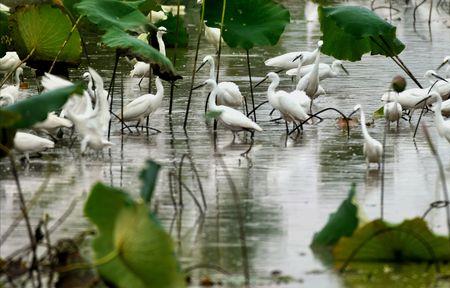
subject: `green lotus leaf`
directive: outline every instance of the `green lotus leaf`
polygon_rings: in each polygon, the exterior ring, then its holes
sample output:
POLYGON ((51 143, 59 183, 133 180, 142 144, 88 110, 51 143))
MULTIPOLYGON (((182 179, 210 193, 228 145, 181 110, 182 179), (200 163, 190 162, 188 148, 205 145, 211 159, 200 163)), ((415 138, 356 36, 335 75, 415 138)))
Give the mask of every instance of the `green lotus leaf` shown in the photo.
MULTIPOLYGON (((81 84, 78 84, 67 87, 57 89, 37 95, 31 97, 0 109, 0 143, 10 150, 13 146, 13 141, 17 129, 29 128, 35 123, 43 121, 47 118, 48 113, 60 109, 66 102, 70 95, 83 92, 81 84)), ((0 149, 0 158, 4 157, 7 155, 4 150, 0 149)))
POLYGON ((178 47, 188 47, 188 34, 185 25, 183 17, 178 16, 174 16, 171 12, 168 12, 166 20, 161 20, 155 23, 155 26, 159 27, 161 26, 165 27, 168 31, 168 33, 164 35, 164 41, 167 47, 175 47, 175 43, 176 43, 178 39, 178 47), (178 31, 178 37, 176 35, 177 17, 179 22, 178 31))
POLYGON ((420 218, 406 220, 400 224, 394 225, 378 220, 373 221, 356 230, 351 237, 346 237, 342 238, 333 249, 333 256, 336 261, 344 261, 352 257, 352 261, 377 262, 427 262, 446 261, 450 260, 450 246, 448 237, 438 236, 431 232, 424 220, 420 218))
POLYGON ((97 268, 101 276, 116 287, 151 288, 166 288, 185 287, 184 280, 178 266, 174 253, 173 245, 170 237, 150 214, 143 203, 136 203, 123 191, 98 183, 92 189, 84 208, 85 215, 97 226, 99 234, 93 241, 93 247, 97 261, 103 262, 97 268))
POLYGON ((158 173, 160 169, 160 165, 150 160, 146 162, 146 168, 141 171, 140 175, 140 179, 142 182, 142 186, 140 194, 145 203, 150 203, 152 198, 157 179, 158 173))
MULTIPOLYGON (((232 48, 239 47, 248 50, 255 46, 276 45, 286 26, 290 21, 290 13, 284 6, 271 0, 249 0, 245 1, 237 0, 228 0, 226 3, 226 8, 224 20, 224 28, 222 35, 225 42, 232 48)), ((206 1, 205 8, 205 20, 207 20, 207 25, 211 27, 220 27, 222 11, 223 0, 216 1, 206 1)))
POLYGON ((103 43, 112 48, 128 49, 142 60, 144 60, 148 62, 155 63, 164 68, 164 70, 168 71, 175 74, 174 68, 171 62, 167 57, 163 55, 157 50, 151 46, 140 40, 116 28, 117 29, 109 29, 105 35, 102 38, 103 43))
POLYGON ((372 11, 364 7, 354 6, 345 6, 325 7, 319 6, 319 19, 324 43, 321 49, 322 53, 332 56, 337 59, 353 61, 357 61, 361 60, 362 55, 370 52, 373 55, 395 56, 402 52, 406 46, 401 41, 396 38, 396 27, 390 24, 382 19, 372 11))
POLYGON ((76 4, 75 7, 79 13, 87 17, 89 21, 95 24, 101 29, 106 30, 116 27, 122 30, 133 30, 149 23, 147 17, 138 10, 139 5, 143 4, 145 1, 131 1, 125 2, 117 0, 83 0, 76 4))
MULTIPOLYGON (((145 15, 146 15, 152 11, 158 11, 161 9, 160 2, 159 0, 143 0, 145 1, 140 1, 142 2, 138 7, 141 12, 145 15)), ((130 0, 124 0, 127 2, 132 1, 130 0)))
MULTIPOLYGON (((14 40, 14 46, 22 60, 29 55, 34 48, 35 50, 27 62, 27 64, 39 69, 38 64, 34 65, 33 62, 48 61, 53 61, 57 55, 69 35, 72 28, 72 23, 69 17, 58 8, 49 4, 44 4, 40 5, 31 5, 19 6, 11 16, 10 19, 11 35, 14 40)), ((58 62, 72 64, 79 64, 81 53, 82 52, 80 35, 76 28, 71 35, 66 45, 58 57, 58 62)))
POLYGON ((372 117, 375 119, 383 118, 384 116, 384 106, 382 106, 374 112, 373 113, 372 117))
POLYGON ((16 113, 20 115, 20 119, 13 124, 10 128, 20 129, 29 128, 36 123, 44 121, 47 117, 49 112, 55 111, 61 108, 72 94, 82 94, 82 85, 81 83, 70 86, 53 90, 37 95, 28 98, 2 108, 3 110, 16 113))
POLYGON ((347 236, 351 236, 355 230, 358 226, 359 220, 357 215, 358 211, 358 208, 353 202, 356 191, 355 188, 355 184, 353 184, 350 190, 347 198, 341 204, 338 209, 335 213, 330 214, 327 224, 322 228, 322 230, 314 235, 311 245, 312 248, 329 247, 337 243, 342 237, 347 236))

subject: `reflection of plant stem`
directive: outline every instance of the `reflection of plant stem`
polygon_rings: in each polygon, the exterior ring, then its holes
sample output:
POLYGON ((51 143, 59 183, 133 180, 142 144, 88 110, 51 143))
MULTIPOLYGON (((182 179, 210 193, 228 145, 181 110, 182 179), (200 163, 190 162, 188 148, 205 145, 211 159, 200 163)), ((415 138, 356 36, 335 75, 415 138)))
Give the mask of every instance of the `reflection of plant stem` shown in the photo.
MULTIPOLYGON (((180 182, 181 187, 185 189, 191 197, 193 200, 198 209, 202 216, 203 214, 204 216, 204 212, 199 201, 197 199, 194 194, 181 179, 175 177, 173 178, 180 182)), ((182 193, 182 191, 180 191, 180 196, 182 193)))
POLYGON ((57 60, 64 49, 69 41, 73 33, 78 25, 80 21, 83 17, 81 14, 77 19, 75 23, 70 31, 54 59, 48 73, 51 73, 57 60))
POLYGON ((385 178, 385 163, 386 137, 388 124, 389 119, 387 121, 384 128, 383 139, 383 144, 381 167, 381 186, 380 205, 380 219, 383 220, 384 216, 384 198, 385 178))
MULTIPOLYGON (((43 218, 43 225, 44 235, 46 243, 48 256, 52 260, 54 256, 53 253, 53 248, 51 244, 49 231, 48 228, 49 215, 45 214, 43 218)), ((50 274, 48 277, 47 283, 47 287, 52 287, 53 278, 54 274, 54 265, 53 261, 50 261, 50 274)))
POLYGON ((242 212, 241 207, 239 196, 239 192, 238 192, 236 187, 222 158, 218 157, 222 167, 223 167, 226 178, 231 189, 233 194, 234 203, 236 208, 237 215, 239 227, 239 232, 241 244, 241 249, 244 272, 245 282, 245 286, 248 287, 250 282, 250 275, 249 270, 248 255, 247 251, 245 231, 244 224, 244 216, 242 212))
MULTIPOLYGON (((110 84, 108 92, 108 96, 107 99, 109 99, 110 103, 110 112, 112 112, 113 104, 114 85, 115 81, 116 72, 118 64, 119 58, 119 53, 117 49, 116 51, 115 62, 114 66, 113 73, 110 84)), ((110 117, 108 128, 108 142, 110 139, 110 133, 112 121, 112 120, 110 117)))
POLYGON ((8 156, 10 160, 11 167, 11 171, 14 177, 16 184, 18 192, 20 203, 20 209, 22 213, 25 220, 26 225, 28 234, 30 240, 32 251, 32 262, 31 266, 29 270, 30 277, 32 280, 34 286, 33 274, 33 270, 36 270, 37 275, 38 287, 41 287, 41 277, 39 268, 37 260, 37 245, 36 240, 33 233, 25 202, 20 183, 16 165, 14 156, 8 148, 1 144, 0 145, 0 149, 4 151, 8 156))
MULTIPOLYGON (((432 141, 427 128, 424 124, 422 124, 422 128, 426 139, 431 151, 435 158, 438 165, 440 177, 441 179, 442 187, 445 201, 448 202, 449 200, 449 196, 447 187, 446 183, 446 179, 443 165, 440 157, 432 141)), ((448 205, 447 204, 446 208, 447 220, 448 232, 450 235, 450 209, 448 205)))
MULTIPOLYGON (((249 51, 247 48, 246 53, 246 55, 248 72, 250 88, 252 103, 252 107, 254 118, 255 123, 257 121, 256 116, 255 105, 253 91, 252 78, 251 74, 250 61, 249 55, 249 51)), ((248 111, 248 107, 246 107, 246 111, 248 111)), ((246 104, 247 106, 247 102, 245 102, 246 104)))
POLYGON ((20 62, 14 69, 8 72, 2 80, 0 84, 0 88, 5 84, 7 80, 16 70, 18 68, 24 63, 33 55, 36 50, 36 48, 33 48, 27 56, 22 60, 20 62))
POLYGON ((194 60, 193 70, 191 79, 191 83, 189 93, 188 100, 186 108, 184 121, 183 125, 183 129, 186 130, 191 101, 195 79, 196 72, 197 68, 197 64, 199 48, 201 39, 201 37, 204 25, 204 18, 205 2, 207 1, 202 1, 202 9, 200 22, 199 27, 199 32, 197 42, 195 55, 194 60))

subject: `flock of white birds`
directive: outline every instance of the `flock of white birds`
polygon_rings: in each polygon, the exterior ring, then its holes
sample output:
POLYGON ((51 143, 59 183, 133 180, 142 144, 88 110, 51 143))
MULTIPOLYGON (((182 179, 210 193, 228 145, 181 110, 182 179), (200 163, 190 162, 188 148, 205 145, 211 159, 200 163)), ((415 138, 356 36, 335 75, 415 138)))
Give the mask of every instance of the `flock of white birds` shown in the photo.
MULTIPOLYGON (((290 135, 288 123, 292 123, 294 127, 301 126, 309 120, 314 112, 313 100, 326 92, 319 82, 328 78, 332 78, 348 72, 339 59, 330 64, 320 63, 321 48, 324 42, 318 41, 315 51, 300 51, 283 54, 265 61, 265 65, 285 71, 287 76, 297 78, 296 88, 292 91, 277 90, 281 79, 277 73, 271 71, 256 87, 268 79, 270 83, 267 89, 268 103, 279 113, 286 124, 286 133, 290 135)), ((90 68, 82 77, 88 83, 83 95, 71 97, 60 112, 50 112, 46 120, 33 126, 32 130, 48 135, 53 140, 62 128, 74 129, 79 140, 82 155, 89 149, 99 151, 113 144, 106 139, 111 115, 108 93, 104 88, 103 79, 94 69, 90 68)), ((387 122, 399 122, 406 110, 411 115, 415 109, 434 104, 435 123, 439 135, 450 141, 450 121, 443 118, 450 115, 450 55, 444 59, 438 70, 446 66, 445 79, 432 70, 426 72, 425 77, 430 83, 430 87, 408 89, 398 93, 389 91, 380 97, 384 103, 384 115, 387 122)), ((206 109, 216 113, 218 121, 235 136, 238 131, 249 131, 253 137, 255 131, 262 131, 261 127, 249 116, 239 110, 245 103, 245 98, 240 91, 238 85, 232 82, 216 83, 214 56, 207 55, 203 60, 197 71, 205 66, 209 66, 209 79, 196 88, 204 86, 210 92, 206 109)), ((161 107, 165 89, 160 78, 155 76, 156 93, 142 95, 124 106, 123 113, 115 112, 123 123, 137 121, 136 127, 161 107)), ((8 52, 0 60, 0 73, 14 72, 13 84, 0 87, 0 107, 13 104, 23 96, 20 89, 21 77, 26 64, 21 62, 16 52, 8 52)), ((54 147, 54 141, 33 134, 20 131, 15 135, 14 148, 18 153, 23 153, 28 161, 30 153, 41 152, 54 147)), ((371 162, 380 165, 383 149, 380 142, 371 137, 366 126, 365 115, 360 104, 354 107, 354 113, 360 111, 360 122, 364 140, 364 153, 368 168, 371 162)), ((41 84, 45 91, 70 86, 72 82, 47 73, 42 77, 41 84)), ((149 75, 150 67, 149 63, 133 60, 134 65, 129 77, 138 77, 143 78, 149 75)), ((207 27, 205 23, 205 39, 218 50, 220 41, 220 29, 207 27)), ((174 7, 164 6, 164 12, 152 12, 149 16, 153 22, 163 19, 168 12, 178 13, 174 7)), ((166 55, 163 36, 168 30, 163 27, 158 27, 157 38, 161 54, 166 55)), ((141 40, 147 35, 140 35, 141 40)))

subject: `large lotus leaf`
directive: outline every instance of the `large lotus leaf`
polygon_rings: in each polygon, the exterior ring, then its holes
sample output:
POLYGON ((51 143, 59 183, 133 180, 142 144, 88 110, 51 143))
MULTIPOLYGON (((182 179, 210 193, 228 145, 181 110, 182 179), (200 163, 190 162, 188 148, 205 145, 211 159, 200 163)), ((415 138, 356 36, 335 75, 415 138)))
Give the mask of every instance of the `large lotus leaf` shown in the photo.
POLYGON ((8 23, 8 15, 5 13, 0 11, 0 58, 4 56, 8 50, 8 46, 10 45, 12 40, 9 34, 8 23))
POLYGON ((142 186, 140 194, 142 199, 146 202, 144 203, 150 203, 150 202, 152 198, 157 179, 158 173, 160 169, 161 166, 157 163, 153 161, 150 160, 146 162, 146 167, 141 172, 139 177, 142 182, 142 186))
POLYGON ((321 49, 322 53, 332 56, 337 59, 355 61, 361 60, 362 55, 369 52, 373 55, 379 55, 392 56, 397 55, 402 52, 405 46, 401 41, 396 38, 396 27, 390 24, 379 17, 372 11, 364 7, 354 6, 347 6, 325 7, 319 6, 318 10, 321 28, 324 43, 321 49))
POLYGON ((322 228, 322 230, 314 235, 311 245, 311 247, 315 248, 322 247, 328 247, 333 245, 337 243, 339 239, 345 236, 351 236, 358 226, 359 220, 357 214, 358 214, 358 210, 357 206, 353 203, 356 190, 355 189, 355 184, 353 184, 350 190, 347 198, 341 204, 338 209, 335 213, 330 214, 327 224, 322 228))
MULTIPOLYGON (((30 66, 33 61, 53 61, 57 55, 69 35, 72 28, 72 23, 69 17, 62 12, 62 10, 49 4, 41 5, 27 5, 18 7, 10 18, 11 35, 14 40, 15 47, 21 59, 25 58, 34 48, 35 51, 27 62, 30 66)), ((66 45, 58 57, 59 62, 74 64, 79 63, 82 50, 79 32, 76 28, 71 35, 66 45)), ((39 69, 41 67, 34 67, 39 69)))
MULTIPOLYGON (((152 11, 158 11, 161 9, 160 2, 159 0, 143 0, 145 1, 140 1, 142 2, 138 7, 141 12, 146 15, 152 11)), ((133 0, 124 0, 127 2, 131 1, 133 0)))
POLYGON ((21 129, 30 127, 35 123, 44 121, 47 117, 48 113, 60 109, 66 102, 69 97, 73 94, 82 94, 82 83, 66 87, 49 91, 38 95, 33 96, 3 108, 3 110, 16 113, 20 115, 20 119, 13 124, 12 128, 21 129))
POLYGON ((353 261, 384 262, 425 262, 446 261, 450 260, 450 243, 448 238, 436 235, 431 232, 424 220, 420 218, 414 218, 416 219, 406 220, 400 224, 396 225, 389 224, 380 220, 373 221, 356 230, 351 237, 345 237, 340 240, 333 250, 333 255, 336 261, 345 261, 352 255, 353 261))
POLYGON ((149 61, 147 62, 155 63, 174 74, 175 72, 174 68, 171 62, 167 57, 163 55, 157 50, 151 46, 140 40, 118 29, 110 29, 102 38, 103 43, 112 48, 128 49, 142 60, 149 61))
POLYGON ((93 188, 85 205, 85 215, 98 227, 99 235, 93 240, 93 248, 97 260, 106 258, 117 253, 117 255, 105 263, 97 267, 101 276, 109 282, 114 283, 115 287, 152 288, 184 287, 184 280, 178 266, 174 253, 173 245, 170 237, 150 214, 143 203, 136 203, 123 191, 98 183, 93 188))
MULTIPOLYGON (((245 1, 239 0, 227 0, 224 21, 223 39, 231 48, 239 47, 246 49, 250 49, 255 46, 274 45, 277 43, 286 26, 290 21, 290 13, 284 6, 271 0, 249 0, 245 1)), ((207 20, 207 25, 211 27, 220 27, 222 11, 223 0, 216 1, 206 1, 205 8, 205 20, 207 20)))
POLYGON ((183 17, 179 16, 174 16, 170 11, 167 15, 167 19, 156 22, 155 26, 159 27, 161 26, 165 27, 168 31, 168 33, 164 35, 164 40, 167 47, 175 47, 175 43, 178 42, 178 47, 188 47, 188 37, 187 30, 184 23, 183 17), (177 17, 178 19, 178 38, 176 34, 177 30, 176 25, 177 27, 177 17))
POLYGON ((8 149, 12 149, 13 145, 14 136, 17 129, 11 128, 16 122, 20 120, 20 114, 13 112, 7 111, 0 109, 0 144, 4 147, 0 147, 0 158, 7 156, 6 150, 1 148, 5 147, 8 149))
POLYGON ((85 15, 89 20, 91 22, 95 24, 100 28, 105 30, 116 27, 122 30, 132 30, 146 25, 149 21, 144 14, 143 14, 137 9, 144 1, 133 1, 125 2, 118 0, 83 0, 74 6, 81 15, 85 15))

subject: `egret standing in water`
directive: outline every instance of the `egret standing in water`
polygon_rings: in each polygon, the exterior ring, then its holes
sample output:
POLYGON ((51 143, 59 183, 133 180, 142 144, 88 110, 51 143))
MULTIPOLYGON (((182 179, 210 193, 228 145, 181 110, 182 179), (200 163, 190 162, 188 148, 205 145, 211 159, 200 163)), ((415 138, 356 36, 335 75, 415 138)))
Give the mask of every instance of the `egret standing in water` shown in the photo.
POLYGON ((368 168, 370 167, 370 163, 378 163, 378 168, 380 170, 383 151, 383 147, 381 143, 375 139, 371 137, 367 130, 365 118, 365 115, 360 105, 359 104, 354 107, 354 113, 359 110, 360 112, 360 121, 361 127, 363 134, 364 140, 363 149, 363 153, 366 159, 366 163, 368 168))
POLYGON ((25 63, 19 64, 22 62, 21 61, 16 51, 9 51, 1 58, 0 59, 0 73, 8 73, 12 71, 14 71, 14 69, 20 65, 21 68, 25 67, 25 63))
MULTIPOLYGON (((164 94, 164 88, 162 83, 158 75, 155 79, 156 88, 157 90, 155 95, 151 94, 146 94, 139 97, 135 99, 126 105, 123 110, 123 122, 134 121, 138 121, 136 125, 136 130, 140 123, 144 123, 144 119, 154 113, 157 109, 161 107, 164 94)), ((161 132, 153 128, 149 128, 159 132, 161 132)))
MULTIPOLYGON (((142 61, 137 61, 134 66, 131 72, 130 73, 130 77, 141 77, 141 79, 139 83, 140 84, 143 78, 149 75, 150 68, 150 64, 147 63, 142 61)), ((163 38, 163 35, 167 33, 167 29, 162 26, 158 28, 156 37, 158 42, 159 48, 160 53, 166 56, 166 52, 165 45, 163 38)))
POLYGON ((24 70, 20 67, 18 67, 15 72, 15 81, 14 85, 5 85, 1 88, 0 89, 0 107, 10 105, 16 102, 18 99, 20 95, 20 90, 21 76, 24 70))
POLYGON ((233 141, 236 133, 242 131, 247 131, 251 133, 253 138, 254 131, 262 131, 262 128, 241 112, 237 110, 227 106, 221 105, 216 105, 216 97, 219 90, 217 83, 214 79, 208 79, 201 85, 195 88, 197 89, 201 87, 206 85, 208 91, 212 91, 208 100, 208 109, 210 112, 219 113, 217 118, 219 122, 223 124, 225 127, 233 132, 233 141))
POLYGON ((392 94, 388 94, 388 99, 383 108, 384 116, 387 122, 388 128, 390 124, 390 122, 396 122, 398 128, 399 124, 399 120, 401 119, 403 111, 402 112, 402 107, 399 102, 398 104, 397 93, 395 92, 392 94), (391 96, 394 101, 392 103, 391 100, 391 96))
MULTIPOLYGON (((319 63, 319 80, 323 80, 329 78, 333 78, 339 76, 341 73, 341 71, 349 75, 348 71, 344 66, 341 60, 335 60, 330 67, 330 65, 323 63, 319 63)), ((304 76, 313 70, 314 64, 309 65, 298 68, 294 68, 287 71, 285 72, 289 76, 293 76, 302 77, 304 76)))
POLYGON ((48 149, 54 148, 54 142, 49 140, 29 133, 17 132, 14 138, 14 148, 17 152, 24 153, 27 161, 30 161, 29 153, 37 153, 42 152, 48 149))
MULTIPOLYGON (((232 82, 221 82, 216 86, 218 86, 217 99, 216 100, 218 105, 223 105, 234 108, 240 107, 244 102, 244 98, 239 89, 238 85, 232 82)), ((215 79, 215 65, 213 56, 209 55, 204 57, 202 63, 197 70, 197 72, 204 66, 207 64, 209 65, 209 75, 210 79, 215 79)))
POLYGON ((444 138, 450 143, 450 120, 446 120, 444 119, 441 111, 442 105, 442 99, 439 93, 435 91, 432 91, 429 96, 436 99, 437 100, 436 104, 435 117, 435 124, 439 135, 444 138))
POLYGON ((315 60, 318 53, 320 53, 318 48, 311 52, 307 51, 291 52, 271 58, 265 61, 265 66, 275 67, 285 69, 289 69, 298 67, 298 62, 300 61, 298 56, 302 54, 302 65, 308 65, 313 64, 315 60))
MULTIPOLYGON (((424 78, 426 78, 433 87, 434 91, 438 92, 442 98, 442 99, 447 100, 450 96, 450 85, 449 80, 445 79, 437 74, 434 70, 429 70, 424 74, 424 78)), ((424 88, 428 90, 429 92, 430 88, 424 88)))
MULTIPOLYGON (((279 77, 275 72, 271 72, 267 74, 267 78, 271 81, 267 91, 267 95, 269 104, 275 109, 279 111, 282 117, 285 121, 286 127, 286 134, 289 134, 288 123, 292 122, 296 124, 300 123, 308 118, 308 116, 301 104, 301 96, 294 93, 289 93, 285 91, 281 90, 276 91, 280 81, 279 77)), ((303 91, 294 91, 300 93, 305 93, 303 91)), ((308 98, 305 94, 304 97, 308 98)))
POLYGON ((207 26, 205 22, 204 24, 205 34, 205 38, 207 41, 209 43, 214 46, 215 49, 217 53, 218 52, 220 44, 221 39, 223 43, 223 40, 220 36, 220 29, 207 26))

